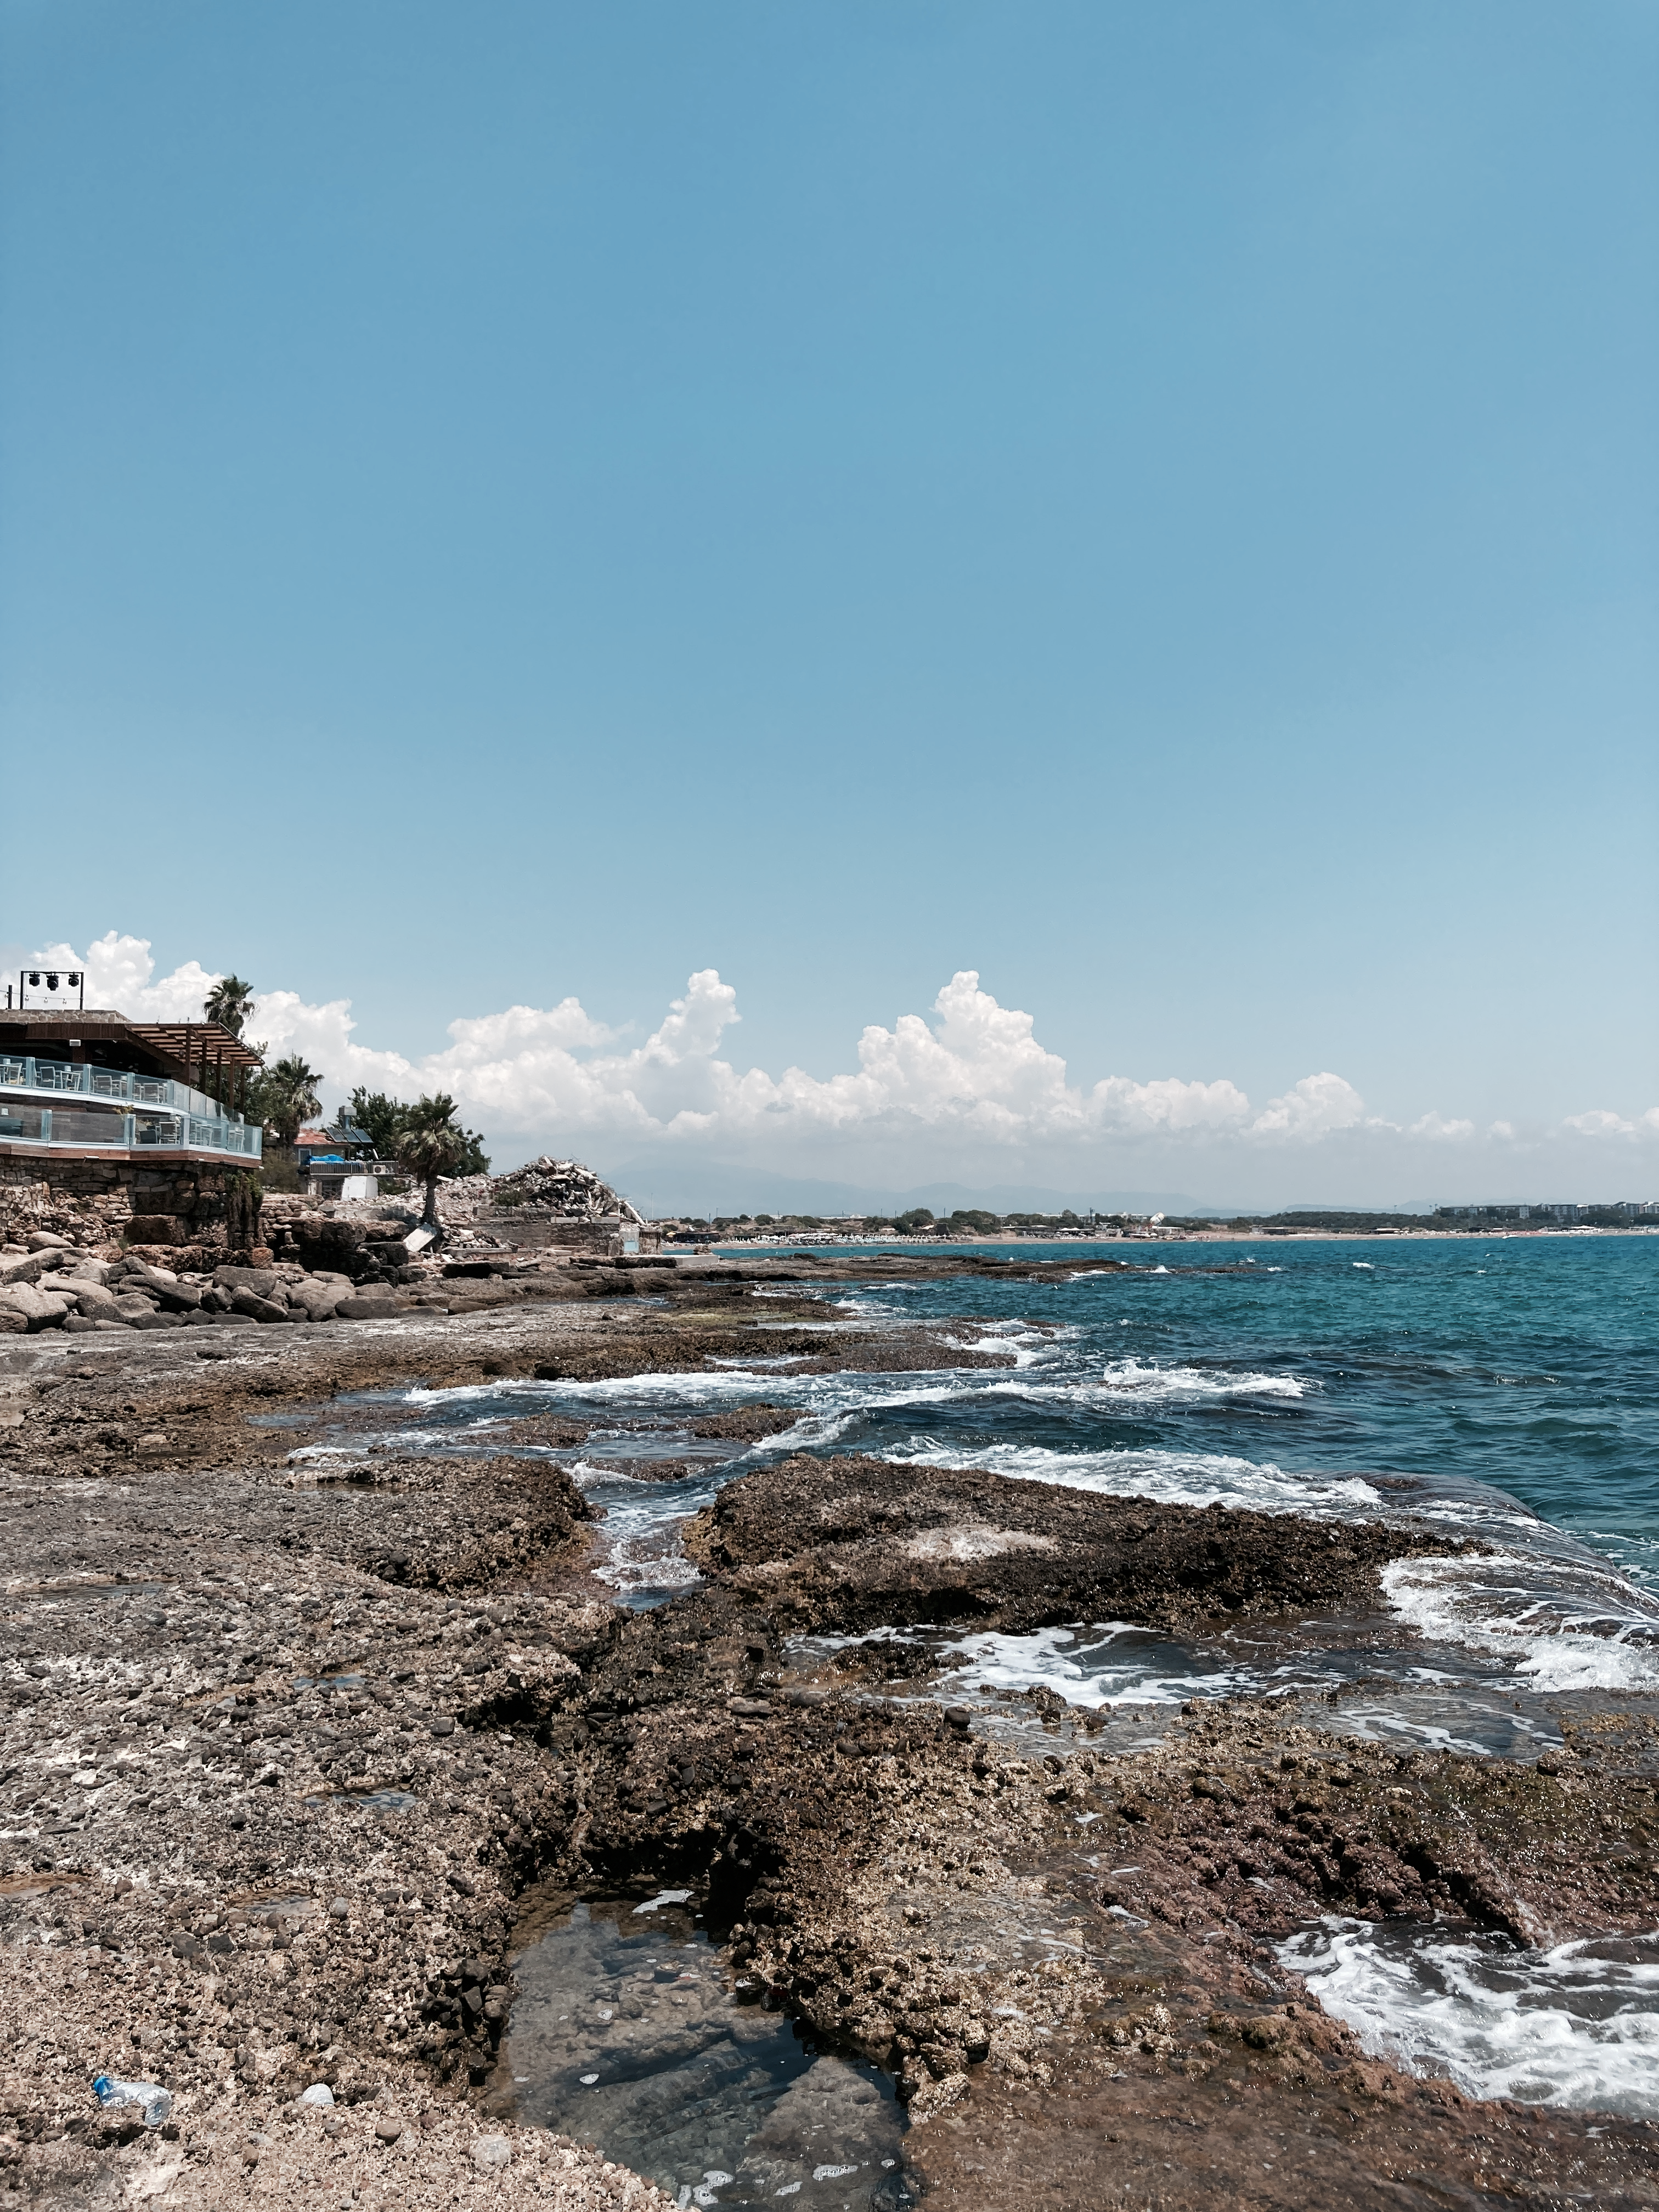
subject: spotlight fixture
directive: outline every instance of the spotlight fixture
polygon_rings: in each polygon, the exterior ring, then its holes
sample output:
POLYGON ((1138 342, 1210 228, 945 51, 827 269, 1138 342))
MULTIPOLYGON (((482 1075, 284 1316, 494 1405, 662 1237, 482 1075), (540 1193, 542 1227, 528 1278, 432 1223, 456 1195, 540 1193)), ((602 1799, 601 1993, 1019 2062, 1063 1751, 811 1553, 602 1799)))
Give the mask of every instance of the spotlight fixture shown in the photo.
POLYGON ((46 979, 47 990, 55 992, 58 988, 59 977, 55 972, 48 972, 46 979))
POLYGON ((28 982, 31 988, 38 988, 42 981, 39 971, 30 971, 28 975, 28 982))

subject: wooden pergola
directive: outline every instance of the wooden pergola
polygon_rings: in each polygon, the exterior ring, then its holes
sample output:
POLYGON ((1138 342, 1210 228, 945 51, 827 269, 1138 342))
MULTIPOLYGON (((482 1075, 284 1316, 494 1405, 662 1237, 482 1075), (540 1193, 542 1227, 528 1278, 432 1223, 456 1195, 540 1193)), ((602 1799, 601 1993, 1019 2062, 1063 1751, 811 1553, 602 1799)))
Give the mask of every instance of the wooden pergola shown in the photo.
POLYGON ((129 1034, 151 1053, 173 1060, 183 1067, 186 1086, 210 1092, 222 1104, 239 1113, 244 1110, 248 1074, 264 1065, 261 1054, 216 1022, 190 1023, 135 1023, 128 1025, 129 1034))

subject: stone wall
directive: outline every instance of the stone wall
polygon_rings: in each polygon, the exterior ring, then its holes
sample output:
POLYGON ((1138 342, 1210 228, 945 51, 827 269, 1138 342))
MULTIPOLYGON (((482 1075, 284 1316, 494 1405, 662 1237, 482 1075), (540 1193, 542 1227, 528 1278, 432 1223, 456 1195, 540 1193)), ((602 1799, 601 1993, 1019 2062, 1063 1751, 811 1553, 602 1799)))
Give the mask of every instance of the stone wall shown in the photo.
POLYGON ((219 1167, 84 1158, 54 1158, 50 1161, 0 1159, 0 1241, 37 1229, 92 1233, 108 1242, 131 1235, 135 1220, 141 1224, 143 1242, 157 1243, 192 1242, 214 1233, 224 1218, 226 1170, 219 1167))

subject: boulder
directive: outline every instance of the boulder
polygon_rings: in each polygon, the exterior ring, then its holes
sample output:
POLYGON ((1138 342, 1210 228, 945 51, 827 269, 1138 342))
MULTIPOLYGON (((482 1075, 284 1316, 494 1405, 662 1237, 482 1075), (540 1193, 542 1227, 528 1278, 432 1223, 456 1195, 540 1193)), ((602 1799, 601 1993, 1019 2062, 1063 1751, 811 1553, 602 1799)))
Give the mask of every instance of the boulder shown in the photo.
POLYGON ((53 1232, 41 1230, 31 1232, 25 1242, 32 1251, 71 1250, 75 1249, 70 1240, 53 1232))
POLYGON ((289 1317, 287 1304, 272 1297, 263 1297, 251 1289, 239 1289, 233 1293, 232 1306, 234 1312, 260 1322, 286 1322, 289 1317))
POLYGON ((129 1261, 121 1280, 123 1288, 141 1288, 155 1293, 166 1310, 192 1311, 201 1304, 203 1292, 198 1286, 183 1282, 168 1270, 129 1261))
POLYGON ((59 1325, 71 1309, 69 1299, 40 1291, 32 1284, 22 1283, 0 1289, 0 1301, 22 1316, 26 1326, 31 1332, 59 1325))
POLYGON ((366 1230, 361 1223, 307 1214, 294 1224, 293 1236, 300 1261, 313 1273, 343 1273, 350 1281, 356 1281, 368 1265, 363 1249, 366 1230))
POLYGON ((215 1285, 233 1291, 246 1290, 268 1299, 273 1297, 279 1286, 279 1279, 273 1268, 242 1267, 227 1265, 215 1270, 213 1279, 215 1285))
POLYGON ((115 1318, 116 1298, 113 1293, 101 1285, 74 1277, 60 1277, 56 1279, 59 1294, 70 1296, 80 1314, 88 1319, 115 1318))
POLYGON ((335 1310, 338 1317, 349 1320, 368 1320, 395 1317, 406 1310, 403 1303, 391 1297, 368 1294, 353 1296, 342 1300, 335 1310))
POLYGON ((135 1291, 131 1293, 122 1292, 113 1295, 111 1313, 112 1317, 130 1322, 137 1322, 155 1316, 158 1310, 158 1303, 154 1297, 135 1291))
POLYGON ((27 1320, 24 1316, 4 1303, 0 1303, 0 1334, 25 1334, 28 1327, 27 1320))
POLYGON ((56 1253, 40 1251, 0 1255, 0 1287, 20 1282, 32 1282, 46 1272, 56 1253))

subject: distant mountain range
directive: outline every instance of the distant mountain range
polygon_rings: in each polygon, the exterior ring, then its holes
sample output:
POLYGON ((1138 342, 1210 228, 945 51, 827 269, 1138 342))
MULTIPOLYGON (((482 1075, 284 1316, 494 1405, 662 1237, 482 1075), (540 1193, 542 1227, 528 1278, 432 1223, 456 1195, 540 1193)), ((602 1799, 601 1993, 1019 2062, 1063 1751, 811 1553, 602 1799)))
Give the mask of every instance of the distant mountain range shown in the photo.
POLYGON ((685 1214, 696 1216, 805 1213, 821 1217, 872 1212, 890 1215, 921 1206, 944 1216, 958 1208, 981 1208, 994 1212, 1190 1212, 1196 1203, 1184 1194, 1159 1191, 1113 1191, 1006 1184, 980 1188, 959 1182, 939 1182, 896 1190, 821 1180, 789 1177, 732 1166, 639 1159, 600 1168, 609 1182, 648 1216, 685 1214))
MULTIPOLYGON (((921 1206, 943 1217, 959 1208, 1008 1212, 1156 1213, 1205 1218, 1267 1213, 1281 1209, 1202 1200, 1183 1192, 1006 1184, 980 1187, 947 1181, 895 1190, 831 1181, 784 1176, 738 1165, 653 1159, 611 1163, 593 1156, 586 1162, 649 1218, 806 1214, 821 1218, 869 1213, 890 1216, 921 1206)), ((1293 1200, 1292 1210, 1343 1211, 1344 1201, 1316 1201, 1293 1200)), ((1429 1212, 1433 1201, 1425 1200, 1365 1210, 1429 1212)))

